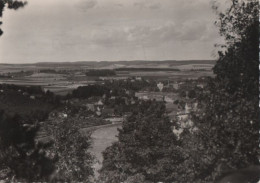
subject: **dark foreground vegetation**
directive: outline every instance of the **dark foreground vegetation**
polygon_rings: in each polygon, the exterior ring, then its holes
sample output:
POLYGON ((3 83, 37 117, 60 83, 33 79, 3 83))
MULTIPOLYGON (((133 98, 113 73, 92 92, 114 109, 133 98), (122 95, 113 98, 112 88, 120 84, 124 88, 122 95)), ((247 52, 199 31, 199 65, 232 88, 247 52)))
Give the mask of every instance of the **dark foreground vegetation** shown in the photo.
POLYGON ((30 87, 11 85, 4 84, 0 85, 0 110, 5 110, 5 112, 11 115, 13 115, 17 114, 25 117, 32 118, 36 118, 41 121, 45 119, 50 111, 52 111, 56 106, 57 108, 60 104, 60 97, 55 95, 49 91, 45 93, 46 92, 42 91, 41 87, 37 87, 32 86, 30 87))
MULTIPOLYGON (((192 113, 192 120, 197 130, 193 131, 188 128, 184 129, 179 138, 172 132, 173 128, 181 128, 177 121, 170 121, 166 114, 166 108, 163 102, 149 101, 140 101, 131 109, 131 113, 122 124, 122 128, 119 132, 118 141, 106 149, 103 154, 104 159, 100 174, 99 182, 110 183, 117 183, 122 182, 133 183, 140 182, 145 183, 162 182, 166 183, 175 182, 187 182, 208 183, 227 180, 231 182, 257 182, 259 177, 259 146, 258 73, 258 27, 258 4, 256 0, 242 2, 234 0, 232 5, 224 14, 220 14, 219 24, 220 33, 226 40, 225 51, 219 53, 219 58, 214 68, 215 78, 209 79, 204 89, 188 93, 189 97, 199 100, 199 108, 196 113, 192 113), (236 175, 231 174, 234 171, 236 175)), ((106 82, 102 85, 92 85, 78 88, 69 95, 61 99, 50 92, 44 92, 38 87, 23 87, 12 85, 0 85, 0 179, 9 182, 31 182, 35 181, 58 182, 91 182, 93 158, 88 150, 91 146, 90 135, 80 133, 79 128, 73 119, 64 117, 61 121, 55 121, 48 129, 51 133, 53 141, 49 143, 42 143, 36 140, 36 134, 40 127, 39 122, 46 119, 51 111, 60 107, 60 103, 73 98, 82 99, 88 99, 92 97, 113 97, 117 96, 130 98, 132 92, 157 86, 155 82, 142 80, 106 82)), ((4 5, 16 9, 24 4, 18 1, 0 1, 1 17, 4 5)))
POLYGON ((41 125, 42 121, 47 120, 50 112, 58 108, 62 107, 59 97, 48 91, 46 92, 42 91, 40 87, 25 87, 5 84, 0 86, 0 108, 1 106, 0 114, 0 179, 9 182, 26 182, 41 181, 62 182, 74 180, 87 182, 93 173, 91 166, 94 158, 89 154, 88 150, 91 144, 89 135, 83 135, 79 132, 79 128, 72 120, 66 120, 61 123, 55 122, 48 130, 52 136, 53 140, 46 143, 37 140, 36 137, 41 125))

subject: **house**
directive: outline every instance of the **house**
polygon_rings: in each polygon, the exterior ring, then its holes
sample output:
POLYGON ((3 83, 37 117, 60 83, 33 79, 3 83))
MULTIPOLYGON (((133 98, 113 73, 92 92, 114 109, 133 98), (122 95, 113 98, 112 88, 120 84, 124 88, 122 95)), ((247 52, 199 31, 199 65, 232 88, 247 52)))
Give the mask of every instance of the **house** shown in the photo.
POLYGON ((190 128, 194 126, 193 120, 192 122, 191 119, 186 120, 188 121, 182 122, 180 124, 181 128, 190 128))
POLYGON ((142 96, 140 96, 140 99, 145 100, 149 100, 149 97, 146 95, 142 96))
POLYGON ((131 90, 126 90, 126 94, 130 96, 135 96, 135 92, 131 90))
POLYGON ((168 96, 164 96, 164 101, 168 103, 173 103, 175 101, 173 99, 168 96))
POLYGON ((113 124, 115 124, 123 122, 123 118, 121 117, 114 117, 110 118, 108 118, 104 119, 112 123, 113 124))
POLYGON ((182 128, 176 129, 175 125, 172 130, 173 132, 177 137, 177 139, 179 139, 181 134, 183 131, 183 129, 182 128))
POLYGON ((117 98, 115 96, 111 96, 110 99, 115 100, 117 98))
POLYGON ((142 77, 135 77, 136 80, 141 81, 142 79, 142 77))
POLYGON ((173 83, 172 86, 174 89, 178 90, 179 88, 179 84, 177 83, 173 83))
POLYGON ((164 85, 164 84, 160 82, 157 84, 157 86, 161 93, 162 89, 163 91, 164 85))
POLYGON ((197 84, 197 88, 198 87, 202 89, 204 88, 204 85, 202 84, 197 84))
POLYGON ((104 105, 102 101, 100 100, 95 104, 98 106, 103 106, 104 105))
POLYGON ((166 108, 166 112, 169 113, 173 111, 178 111, 178 105, 177 105, 173 103, 167 103, 165 104, 166 108))
POLYGON ((198 108, 198 102, 195 102, 193 105, 193 111, 196 111, 198 108))
POLYGON ((191 112, 192 107, 187 103, 185 105, 185 112, 186 114, 191 112))
POLYGON ((99 116, 101 116, 101 112, 100 111, 96 111, 96 115, 99 116))
POLYGON ((126 118, 132 115, 134 113, 130 112, 125 112, 123 116, 125 117, 123 118, 126 118))
POLYGON ((24 97, 25 96, 26 96, 30 95, 26 92, 23 92, 24 97))
POLYGON ((177 111, 173 111, 169 113, 168 112, 168 116, 172 123, 174 119, 175 121, 177 117, 177 111))
MULTIPOLYGON (((67 118, 69 116, 65 113, 59 113, 56 115, 60 118, 67 118)), ((56 116, 55 114, 54 116, 56 116)))
POLYGON ((183 121, 188 119, 189 115, 187 113, 181 112, 177 112, 177 117, 178 121, 183 121))
POLYGON ((31 95, 33 96, 30 96, 30 99, 35 100, 35 96, 31 95))
POLYGON ((95 111, 95 107, 94 104, 86 104, 87 109, 93 112, 95 111))
POLYGON ((132 105, 136 103, 135 102, 134 98, 131 98, 131 103, 132 105))

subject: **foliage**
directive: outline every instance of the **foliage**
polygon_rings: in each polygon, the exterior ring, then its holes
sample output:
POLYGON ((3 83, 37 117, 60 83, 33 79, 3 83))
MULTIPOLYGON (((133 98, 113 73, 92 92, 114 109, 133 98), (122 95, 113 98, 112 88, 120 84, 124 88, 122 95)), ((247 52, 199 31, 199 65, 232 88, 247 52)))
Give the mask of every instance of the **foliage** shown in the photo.
MULTIPOLYGON (((25 6, 28 3, 24 2, 15 0, 0 0, 0 17, 2 17, 5 6, 6 6, 6 4, 8 9, 12 9, 16 10, 20 8, 25 6)), ((3 33, 3 32, 0 28, 0 37, 3 33)), ((2 24, 1 20, 0 22, 0 26, 2 24)))
POLYGON ((40 87, 28 87, 3 84, 0 87, 1 92, 0 95, 0 109, 6 111, 0 113, 0 146, 1 150, 0 161, 1 166, 0 169, 1 179, 5 179, 8 181, 44 181, 48 180, 54 169, 54 162, 46 153, 46 145, 34 141, 39 128, 38 122, 44 120, 48 117, 48 113, 59 104, 59 100, 50 92, 44 93, 40 87), (34 96, 33 100, 30 96, 34 96))
POLYGON ((90 85, 86 86, 82 86, 78 87, 76 90, 73 90, 72 94, 70 94, 66 97, 71 98, 89 98, 95 96, 104 96, 102 95, 107 94, 109 93, 109 89, 107 87, 100 85, 90 85))
POLYGON ((170 123, 168 118, 164 116, 165 110, 165 106, 162 104, 149 101, 148 102, 144 102, 137 107, 132 116, 131 116, 124 122, 121 130, 119 130, 119 141, 107 148, 103 154, 104 159, 102 168, 100 172, 100 176, 101 182, 115 182, 113 183, 122 182, 154 182, 165 181, 167 182, 175 180, 171 173, 174 169, 178 161, 182 161, 175 136, 172 132, 170 123))
POLYGON ((55 125, 49 129, 54 140, 53 146, 49 150, 52 157, 56 159, 55 170, 56 170, 51 180, 55 182, 59 181, 64 182, 90 182, 90 179, 93 174, 92 163, 93 165, 93 157, 88 151, 91 145, 90 138, 90 134, 86 134, 84 135, 80 133, 79 128, 76 123, 75 125, 69 118, 55 125))
MULTIPOLYGON (((193 153, 200 156, 190 156, 187 166, 180 167, 184 170, 188 167, 197 167, 196 169, 187 169, 193 173, 189 180, 193 182, 215 182, 217 179, 225 174, 227 170, 232 170, 243 168, 253 164, 259 164, 258 156, 259 136, 258 132, 259 128, 258 103, 258 40, 256 39, 258 36, 258 2, 254 0, 243 1, 233 0, 233 4, 226 12, 220 14, 219 26, 221 35, 224 36, 227 42, 225 46, 226 50, 219 53, 219 58, 214 68, 215 78, 210 80, 207 88, 209 93, 204 92, 204 95, 200 96, 200 109, 197 114, 194 114, 193 120, 195 124, 199 129, 198 133, 192 135, 192 142, 196 145, 193 153)), ((184 137, 192 134, 183 134, 182 144, 190 144, 190 138, 184 137)))
POLYGON ((154 82, 150 82, 143 80, 134 80, 129 79, 125 80, 120 80, 106 81, 103 85, 97 84, 85 86, 81 86, 74 90, 73 90, 72 94, 68 94, 66 98, 88 98, 96 96, 102 97, 105 94, 107 97, 112 96, 122 96, 120 97, 126 96, 124 97, 130 96, 130 94, 126 94, 127 89, 128 90, 132 93, 148 87, 156 87, 156 83, 154 82))
POLYGON ((105 85, 106 86, 113 90, 115 94, 120 93, 120 90, 125 90, 136 91, 134 92, 150 87, 156 87, 156 83, 154 82, 147 81, 142 79, 140 80, 129 79, 125 80, 118 80, 111 82, 106 82, 105 85))
POLYGON ((179 69, 173 68, 143 68, 145 67, 141 68, 142 67, 137 68, 131 67, 133 68, 128 67, 126 68, 122 67, 124 68, 118 68, 114 70, 119 71, 142 71, 146 72, 159 71, 180 71, 179 69))
POLYGON ((31 119, 40 120, 45 120, 47 117, 49 112, 60 105, 60 99, 52 93, 48 91, 46 93, 42 91, 41 87, 36 87, 30 86, 32 87, 19 86, 15 85, 1 84, 0 87, 0 110, 5 110, 6 113, 13 115, 17 113, 18 114, 24 118, 26 118, 30 121, 34 121, 31 119), (31 97, 32 95, 33 99, 29 97, 31 97))
POLYGON ((38 130, 37 125, 31 125, 24 123, 21 117, 17 115, 10 116, 1 111, 0 114, 0 171, 1 180, 5 179, 7 181, 43 181, 48 180, 49 175, 53 172, 53 164, 52 160, 47 157, 44 150, 45 148, 40 144, 36 144, 34 140, 37 130, 38 130))

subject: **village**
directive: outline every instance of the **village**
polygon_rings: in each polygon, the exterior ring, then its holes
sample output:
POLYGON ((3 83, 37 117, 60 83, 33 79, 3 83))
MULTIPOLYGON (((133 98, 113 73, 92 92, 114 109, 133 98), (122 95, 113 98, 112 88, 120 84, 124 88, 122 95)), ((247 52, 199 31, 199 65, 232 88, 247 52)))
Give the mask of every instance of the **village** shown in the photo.
MULTIPOLYGON (((156 82, 148 87, 142 87, 137 90, 128 89, 122 84, 122 88, 112 88, 119 83, 126 83, 130 81, 133 84, 139 85, 141 82, 152 83, 152 81, 145 80, 141 77, 137 77, 132 79, 110 80, 106 81, 111 88, 108 92, 98 96, 91 96, 86 98, 72 97, 62 99, 63 107, 56 109, 50 113, 47 121, 41 122, 42 126, 40 131, 38 133, 37 139, 40 141, 47 142, 51 140, 51 136, 47 133, 50 127, 55 127, 57 123, 60 123, 66 120, 72 121, 75 125, 79 126, 83 131, 93 127, 108 125, 122 124, 122 122, 132 115, 132 113, 136 106, 144 101, 150 100, 155 102, 164 103, 166 108, 166 114, 171 122, 177 122, 179 127, 177 130, 175 127, 171 130, 179 137, 185 128, 196 131, 197 129, 193 124, 191 117, 192 113, 196 112, 198 104, 198 100, 196 98, 196 92, 203 91, 205 78, 200 78, 199 80, 167 81, 164 80, 156 82)), ((82 88, 87 87, 104 86, 104 82, 100 84, 93 84, 86 86, 82 86, 82 88)), ((32 95, 27 97, 30 97, 32 101, 36 96, 32 95)))

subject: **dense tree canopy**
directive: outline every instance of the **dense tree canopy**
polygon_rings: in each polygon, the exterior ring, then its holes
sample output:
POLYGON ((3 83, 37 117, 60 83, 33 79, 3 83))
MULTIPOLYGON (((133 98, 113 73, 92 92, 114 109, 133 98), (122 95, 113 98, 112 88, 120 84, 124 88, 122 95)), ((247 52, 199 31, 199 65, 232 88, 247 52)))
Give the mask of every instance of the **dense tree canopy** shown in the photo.
POLYGON ((202 150, 201 154, 201 158, 195 161, 201 168, 196 173, 195 180, 199 182, 205 181, 210 182, 214 181, 225 174, 225 169, 239 169, 254 164, 258 164, 259 127, 258 92, 258 1, 254 0, 243 1, 233 0, 232 6, 224 13, 220 13, 220 20, 218 24, 220 28, 220 33, 226 40, 225 51, 219 52, 219 58, 214 68, 214 72, 217 78, 212 79, 208 84, 209 93, 202 98, 201 103, 202 108, 194 117, 195 124, 199 127, 200 131, 196 135, 199 143, 202 150))
POLYGON ((72 119, 66 119, 61 122, 53 121, 53 125, 49 126, 48 132, 49 131, 54 141, 52 146, 47 150, 51 155, 55 161, 55 172, 52 176, 51 180, 55 182, 59 181, 64 182, 91 182, 90 179, 93 174, 93 170, 92 165, 94 160, 92 155, 90 154, 89 149, 91 145, 90 134, 81 134, 79 130, 80 129, 79 125, 75 123, 72 119))
POLYGON ((182 161, 176 138, 171 129, 171 124, 168 118, 164 116, 165 112, 165 108, 163 104, 150 101, 142 103, 137 107, 132 116, 130 116, 128 120, 124 122, 121 130, 119 130, 119 141, 115 143, 104 152, 104 156, 103 167, 100 172, 101 174, 101 181, 106 182, 112 182, 116 183, 123 182, 133 183, 138 182, 158 182, 160 181, 167 182, 176 180, 172 173, 180 161, 182 161))
POLYGON ((23 121, 22 117, 17 115, 11 116, 7 114, 0 110, 0 179, 8 182, 25 181, 46 181, 54 169, 52 160, 47 157, 44 151, 44 146, 40 144, 35 143, 35 136, 38 129, 36 125, 31 125, 23 121))

